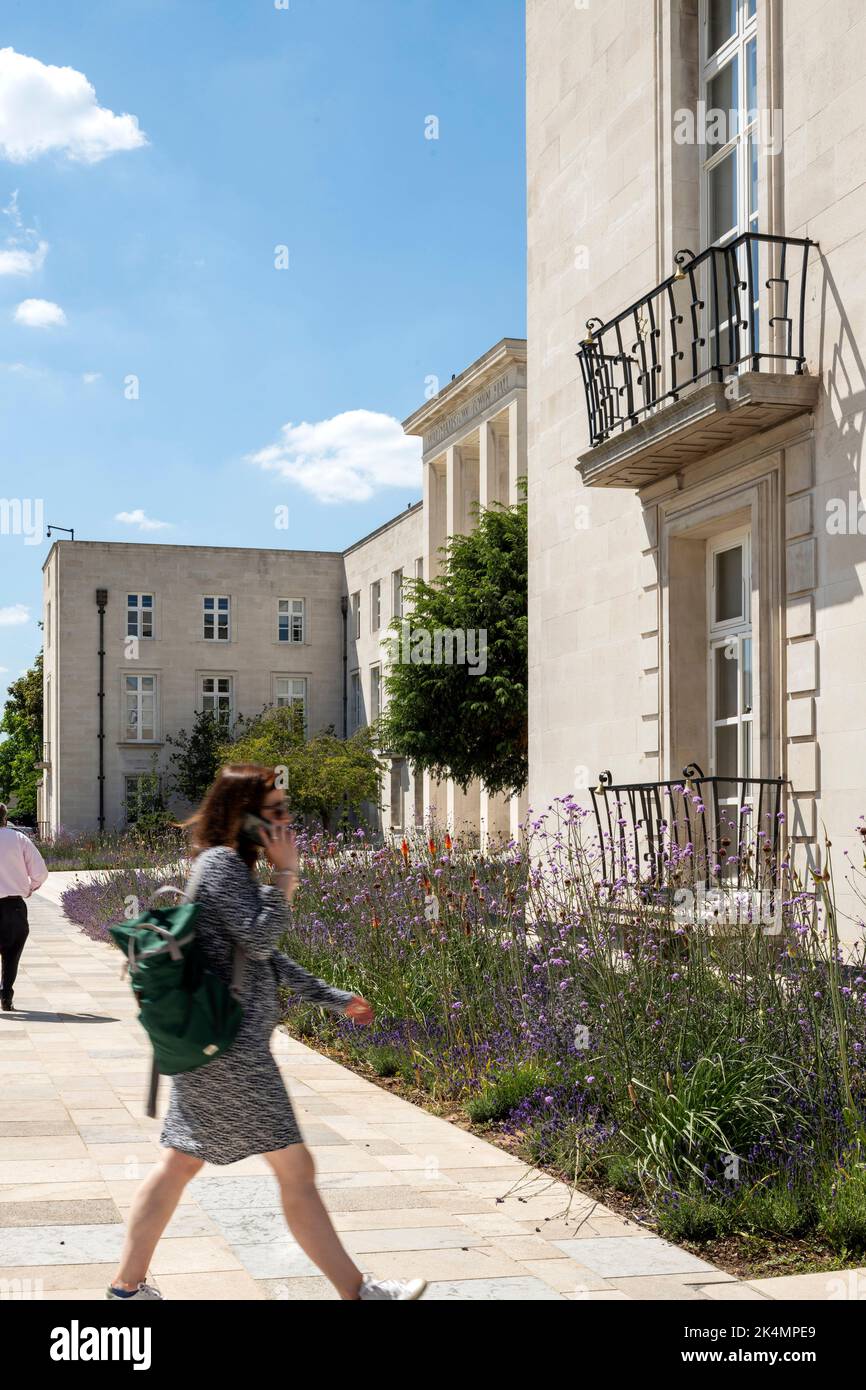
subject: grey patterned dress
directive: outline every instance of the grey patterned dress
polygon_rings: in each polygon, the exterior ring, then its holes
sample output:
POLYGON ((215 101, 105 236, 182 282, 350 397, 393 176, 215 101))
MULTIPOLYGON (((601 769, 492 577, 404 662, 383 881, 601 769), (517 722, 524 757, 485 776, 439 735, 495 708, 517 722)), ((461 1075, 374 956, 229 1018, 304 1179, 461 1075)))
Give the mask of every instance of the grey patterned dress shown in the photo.
POLYGON ((200 905, 195 927, 210 967, 230 984, 234 944, 241 945, 246 955, 243 1020, 232 1046, 223 1056, 192 1071, 173 1076, 171 1097, 159 1143, 218 1165, 231 1164, 249 1156, 274 1151, 303 1140, 285 1085, 268 1043, 279 1018, 278 981, 315 1003, 342 1014, 353 993, 333 988, 275 949, 275 942, 289 927, 288 903, 277 887, 258 885, 240 856, 230 847, 212 847, 197 856, 195 899, 200 905))

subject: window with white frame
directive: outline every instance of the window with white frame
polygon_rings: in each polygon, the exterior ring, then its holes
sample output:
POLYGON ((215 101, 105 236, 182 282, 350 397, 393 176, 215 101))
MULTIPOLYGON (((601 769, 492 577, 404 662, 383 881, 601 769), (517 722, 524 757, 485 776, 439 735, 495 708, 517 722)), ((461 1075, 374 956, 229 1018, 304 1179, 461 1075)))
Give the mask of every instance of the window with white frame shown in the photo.
POLYGON ((404 760, 400 758, 394 758, 391 763, 390 774, 390 824, 392 829, 402 829, 404 825, 403 776, 404 760))
POLYGON ((231 724, 233 708, 233 678, 229 676, 219 676, 209 675, 201 677, 200 698, 202 711, 212 714, 220 723, 227 725, 231 724))
POLYGON ((381 621, 381 581, 377 580, 370 585, 371 632, 375 632, 379 630, 381 621))
POLYGON ((370 686, 371 690, 370 711, 370 719, 371 723, 378 719, 382 711, 382 676, 381 665, 377 664, 370 667, 370 686))
POLYGON ((303 677, 277 676, 274 680, 275 703, 279 708, 287 707, 300 708, 304 717, 304 723, 306 728, 307 692, 307 680, 303 677))
POLYGON ((124 736, 126 741, 152 741, 156 740, 157 718, 157 677, 153 675, 126 675, 124 679, 124 736))
POLYGON ((305 643, 305 599, 279 599, 278 604, 278 638, 279 642, 296 643, 305 643))
POLYGON ((398 618, 403 617, 403 569, 401 568, 392 572, 392 616, 398 618))
POLYGON ((46 607, 46 620, 45 624, 46 640, 46 646, 51 647, 51 604, 48 600, 46 607))
POLYGON ((351 699, 350 708, 351 726, 353 730, 359 729, 363 721, 362 687, 360 671, 351 672, 351 699))
POLYGON ((361 613, 360 600, 361 598, 360 591, 353 593, 351 598, 353 618, 354 635, 357 640, 361 635, 361 613))
POLYGON ((415 559, 415 579, 424 579, 424 561, 423 556, 415 559))
POLYGON ((136 593, 129 593, 127 597, 127 636, 143 639, 151 639, 154 635, 153 623, 154 611, 154 594, 136 593))
POLYGON ((230 634, 230 598, 226 596, 203 596, 203 636, 205 640, 228 641, 230 634))
MULTIPOLYGON (((712 774, 724 778, 739 779, 755 777, 753 737, 753 653, 751 599, 751 548, 749 531, 743 531, 716 538, 708 544, 708 568, 707 591, 709 598, 708 630, 709 642, 709 666, 708 679, 712 774)), ((737 787, 732 785, 726 800, 737 799, 737 787)))
POLYGON ((161 779, 157 773, 125 775, 124 807, 127 824, 133 825, 143 815, 153 811, 161 805, 162 798, 161 779))
POLYGON ((758 230, 757 0, 702 0, 701 100, 705 103, 706 125, 702 154, 702 194, 703 226, 707 244, 722 245, 740 233, 758 230))

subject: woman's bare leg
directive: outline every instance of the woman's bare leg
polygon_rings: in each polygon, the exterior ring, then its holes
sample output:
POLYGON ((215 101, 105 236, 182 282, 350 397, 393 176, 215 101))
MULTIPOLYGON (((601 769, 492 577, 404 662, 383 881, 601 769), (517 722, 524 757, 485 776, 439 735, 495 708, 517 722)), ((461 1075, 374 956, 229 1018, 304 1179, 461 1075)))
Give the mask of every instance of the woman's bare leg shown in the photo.
POLYGON ((185 1187, 190 1180, 203 1167, 203 1160, 167 1147, 158 1165, 143 1182, 136 1193, 128 1220, 126 1236, 117 1276, 112 1282, 114 1286, 133 1290, 145 1280, 155 1248, 179 1201, 185 1187))
POLYGON ((292 1235, 307 1255, 330 1281, 344 1300, 357 1300, 363 1276, 340 1242, 315 1184, 315 1164, 309 1149, 301 1142, 282 1149, 263 1155, 275 1172, 279 1183, 283 1208, 292 1235))

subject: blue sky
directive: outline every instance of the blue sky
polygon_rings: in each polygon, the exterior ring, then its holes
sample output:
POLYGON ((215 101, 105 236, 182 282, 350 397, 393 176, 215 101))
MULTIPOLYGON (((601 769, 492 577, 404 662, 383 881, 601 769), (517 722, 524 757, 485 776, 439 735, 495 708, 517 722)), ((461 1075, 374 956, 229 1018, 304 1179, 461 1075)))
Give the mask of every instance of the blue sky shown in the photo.
MULTIPOLYGON (((44 504, 44 522, 73 527, 81 539, 299 548, 342 548, 420 497, 418 445, 405 442, 395 424, 422 403, 433 376, 443 384, 502 337, 525 335, 523 0, 289 0, 288 10, 264 0, 45 0, 37 5, 6 0, 0 63, 0 383, 0 497, 44 504), (275 529, 277 506, 288 507, 288 529, 275 529)), ((0 540, 0 689, 31 663, 40 645, 41 566, 51 542, 29 544, 7 524, 0 540)))

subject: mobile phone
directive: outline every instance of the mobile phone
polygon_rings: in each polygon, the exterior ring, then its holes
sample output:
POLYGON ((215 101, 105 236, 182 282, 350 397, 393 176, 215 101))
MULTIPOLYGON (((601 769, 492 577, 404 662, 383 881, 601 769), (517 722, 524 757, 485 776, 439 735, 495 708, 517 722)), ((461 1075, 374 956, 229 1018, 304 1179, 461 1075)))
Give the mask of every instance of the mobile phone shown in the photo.
POLYGON ((242 832, 245 837, 260 845, 265 845, 266 841, 261 832, 271 833, 275 829, 269 822, 251 813, 247 813, 242 823, 242 832))

